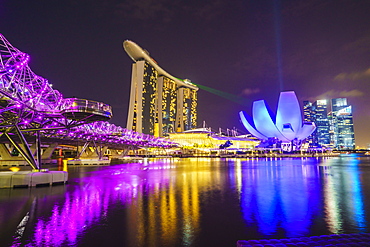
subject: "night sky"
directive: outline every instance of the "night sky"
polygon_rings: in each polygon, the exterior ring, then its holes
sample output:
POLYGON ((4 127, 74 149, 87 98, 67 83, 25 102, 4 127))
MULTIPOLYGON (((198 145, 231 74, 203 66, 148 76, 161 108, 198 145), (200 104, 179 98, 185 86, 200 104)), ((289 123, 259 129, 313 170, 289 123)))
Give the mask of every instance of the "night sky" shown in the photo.
POLYGON ((47 79, 66 97, 75 97, 96 100, 112 105, 114 115, 111 123, 125 127, 128 108, 132 61, 122 48, 122 42, 128 38, 147 50, 160 66, 175 77, 189 79, 194 83, 218 90, 220 95, 213 94, 205 90, 200 90, 198 96, 198 126, 202 126, 204 122, 215 130, 235 127, 247 133, 239 120, 238 113, 241 109, 251 114, 253 100, 265 99, 274 110, 281 90, 295 90, 301 105, 303 100, 327 99, 345 97, 353 108, 356 145, 364 146, 370 143, 370 0, 211 0, 70 0, 0 0, 0 32, 16 47, 31 56, 30 66, 35 73, 47 79))

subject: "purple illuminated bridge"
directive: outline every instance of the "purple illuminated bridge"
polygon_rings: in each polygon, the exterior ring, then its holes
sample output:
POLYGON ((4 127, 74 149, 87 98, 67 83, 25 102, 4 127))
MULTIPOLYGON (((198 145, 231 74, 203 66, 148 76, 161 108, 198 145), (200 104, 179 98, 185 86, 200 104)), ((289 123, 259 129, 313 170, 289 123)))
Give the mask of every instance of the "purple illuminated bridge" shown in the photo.
POLYGON ((127 146, 140 147, 169 147, 175 144, 165 139, 131 131, 107 122, 112 116, 112 110, 111 105, 91 100, 72 98, 64 98, 58 90, 53 89, 51 84, 44 78, 35 74, 28 65, 29 56, 11 45, 1 33, 0 36, 0 126, 1 138, 12 143, 26 161, 35 169, 39 169, 41 160, 40 141, 48 138, 57 139, 64 143, 72 143, 76 141, 94 142, 111 148, 122 149, 127 146), (35 140, 37 149, 35 158, 27 143, 31 139, 35 140))

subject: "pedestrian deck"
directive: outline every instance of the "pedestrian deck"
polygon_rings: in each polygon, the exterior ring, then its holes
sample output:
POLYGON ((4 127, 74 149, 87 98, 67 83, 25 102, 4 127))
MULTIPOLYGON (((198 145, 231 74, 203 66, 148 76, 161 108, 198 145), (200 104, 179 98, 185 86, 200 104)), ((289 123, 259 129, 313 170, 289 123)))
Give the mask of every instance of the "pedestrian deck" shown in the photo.
POLYGON ((311 247, 322 246, 339 246, 343 247, 348 246, 359 246, 363 247, 370 246, 370 233, 357 233, 353 234, 348 234, 328 235, 294 238, 280 239, 258 240, 241 240, 237 241, 237 247, 289 247, 296 246, 303 247, 307 246, 311 247))

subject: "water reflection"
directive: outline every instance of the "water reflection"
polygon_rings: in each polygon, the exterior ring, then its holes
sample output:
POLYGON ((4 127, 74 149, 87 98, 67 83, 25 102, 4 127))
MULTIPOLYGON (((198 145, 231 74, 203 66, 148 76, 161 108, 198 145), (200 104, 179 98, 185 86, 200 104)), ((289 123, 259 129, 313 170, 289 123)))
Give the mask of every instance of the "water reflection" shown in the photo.
POLYGON ((180 246, 235 245, 237 239, 251 239, 307 236, 325 234, 368 231, 368 221, 366 215, 365 180, 370 174, 360 166, 364 163, 355 157, 346 158, 324 159, 307 158, 301 159, 210 159, 206 158, 190 159, 146 160, 140 163, 125 164, 113 166, 89 168, 85 167, 69 168, 69 184, 61 186, 15 190, 11 189, 0 190, 0 239, 12 246, 136 246, 180 246))
MULTIPOLYGON (((209 178, 209 176, 204 176, 200 173, 188 173, 186 166, 177 177, 172 176, 171 171, 174 167, 173 162, 146 162, 127 165, 108 167, 84 174, 78 173, 77 178, 70 180, 69 187, 57 200, 49 203, 33 193, 41 188, 33 188, 21 195, 23 200, 33 201, 22 207, 28 208, 27 215, 31 215, 33 222, 27 222, 35 226, 27 243, 36 246, 58 246, 75 244, 94 226, 105 227, 103 222, 109 217, 109 210, 118 206, 126 212, 127 220, 120 225, 128 231, 129 238, 125 240, 129 246, 143 246, 149 242, 154 246, 176 246, 179 234, 183 236, 184 245, 190 245, 197 231, 199 222, 199 194, 198 189, 200 177, 209 178), (45 211, 45 206, 52 207, 45 211), (44 209, 38 211, 39 207, 44 209)), ((13 234, 13 246, 21 245, 21 235, 13 234)))
POLYGON ((258 169, 243 169, 241 205, 246 224, 251 225, 258 224, 259 232, 264 236, 272 236, 276 234, 279 228, 284 228, 288 237, 308 235, 312 219, 316 217, 320 212, 321 195, 320 186, 320 172, 318 166, 314 166, 306 165, 307 160, 300 160, 271 160, 251 162, 249 160, 243 163, 247 167, 258 165, 258 169))
POLYGON ((346 229, 349 224, 352 227, 364 230, 366 226, 363 199, 363 195, 361 185, 361 172, 359 169, 360 160, 356 156, 352 155, 347 157, 342 157, 332 160, 328 160, 326 164, 328 165, 324 182, 325 204, 326 220, 329 228, 332 233, 339 233, 346 229), (346 169, 342 169, 344 165, 346 169))
POLYGON ((364 216, 363 196, 361 186, 359 169, 357 165, 360 161, 352 158, 344 162, 339 158, 320 161, 318 164, 312 163, 312 159, 297 159, 254 161, 245 161, 237 166, 242 172, 241 204, 243 215, 247 225, 257 224, 259 233, 264 237, 270 237, 278 235, 278 230, 284 229, 286 237, 294 237, 311 235, 313 220, 320 220, 322 213, 330 234, 344 233, 349 227, 366 232, 367 225, 364 216), (347 167, 335 167, 344 163, 347 167), (259 169, 252 169, 257 165, 259 169))

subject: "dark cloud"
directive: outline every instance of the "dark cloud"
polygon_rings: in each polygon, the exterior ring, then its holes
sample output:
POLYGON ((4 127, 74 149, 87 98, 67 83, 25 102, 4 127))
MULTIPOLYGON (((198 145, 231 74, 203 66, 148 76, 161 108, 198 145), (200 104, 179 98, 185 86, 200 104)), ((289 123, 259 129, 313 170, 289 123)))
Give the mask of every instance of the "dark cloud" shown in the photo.
POLYGON ((286 76, 292 76, 295 78, 299 78, 305 76, 310 76, 313 74, 324 73, 330 70, 334 60, 335 51, 329 42, 323 41, 319 41, 314 43, 309 43, 296 48, 289 49, 288 47, 285 48, 284 65, 284 71, 286 76))
POLYGON ((335 90, 330 90, 314 97, 308 98, 308 100, 313 101, 324 99, 331 100, 329 99, 338 98, 351 98, 360 97, 364 96, 365 93, 357 89, 354 89, 350 90, 345 90, 341 91, 335 90))
POLYGON ((224 15, 222 13, 228 5, 225 1, 219 0, 215 0, 213 1, 199 1, 200 5, 198 6, 193 6, 193 8, 187 7, 188 11, 193 11, 195 16, 200 19, 204 19, 206 21, 211 21, 224 15))
POLYGON ((253 49, 248 52, 250 53, 244 52, 244 56, 242 56, 234 62, 233 66, 235 70, 247 74, 249 78, 256 78, 261 77, 270 78, 275 76, 277 68, 276 61, 277 60, 275 50, 265 46, 258 46, 253 49))
POLYGON ((364 79, 366 79, 370 80, 370 68, 369 68, 365 70, 364 71, 348 73, 341 73, 337 75, 334 79, 334 80, 341 81, 347 80, 352 81, 356 81, 364 79))
POLYGON ((259 93, 261 90, 258 88, 246 88, 242 90, 242 95, 248 96, 254 94, 259 93))
POLYGON ((131 18, 136 20, 145 21, 151 21, 168 22, 173 18, 174 12, 170 10, 175 5, 177 1, 163 0, 160 1, 156 0, 143 0, 139 1, 124 1, 115 5, 115 13, 118 18, 131 18))
POLYGON ((296 18, 302 18, 309 15, 316 14, 321 11, 332 2, 339 2, 340 0, 323 1, 321 0, 298 0, 294 1, 283 1, 283 5, 282 14, 285 16, 290 16, 296 18))
POLYGON ((370 26, 368 30, 367 30, 365 35, 360 37, 353 41, 345 44, 342 48, 344 52, 346 52, 350 54, 359 55, 369 54, 370 52, 370 45, 369 47, 370 41, 370 26))
POLYGON ((231 1, 217 0, 191 1, 183 0, 142 0, 138 1, 124 0, 102 0, 98 1, 80 0, 69 0, 69 2, 72 6, 83 7, 90 10, 92 15, 103 16, 109 16, 114 18, 122 23, 123 20, 127 21, 132 20, 140 21, 142 23, 147 21, 151 22, 155 22, 151 24, 166 23, 176 21, 176 19, 188 18, 188 20, 196 19, 203 22, 208 22, 234 15, 236 10, 240 9, 242 2, 241 0, 229 0, 231 1))

